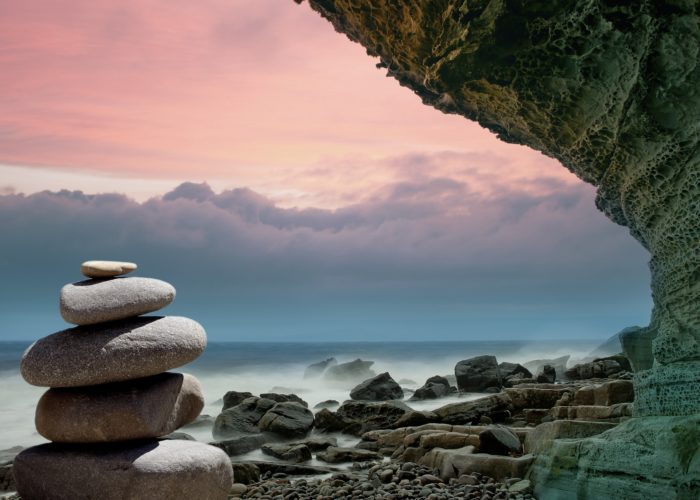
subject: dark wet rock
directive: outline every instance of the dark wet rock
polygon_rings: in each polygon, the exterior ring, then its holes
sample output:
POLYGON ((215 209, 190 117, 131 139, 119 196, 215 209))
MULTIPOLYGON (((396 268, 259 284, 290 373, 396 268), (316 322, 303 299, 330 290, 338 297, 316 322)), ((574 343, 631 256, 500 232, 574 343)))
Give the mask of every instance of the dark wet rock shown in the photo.
POLYGON ((375 363, 372 361, 364 361, 358 358, 356 360, 331 366, 324 372, 324 379, 331 381, 352 384, 356 384, 361 382, 376 375, 376 373, 369 368, 375 363))
POLYGON ((262 398, 270 399, 276 402, 294 402, 298 403, 307 408, 308 408, 308 403, 295 394, 290 394, 268 393, 264 393, 260 394, 261 399, 262 398))
POLYGON ((359 435, 370 430, 379 429, 388 429, 394 426, 397 420, 411 410, 407 405, 399 401, 374 402, 360 401, 346 401, 341 406, 336 413, 337 417, 346 424, 342 432, 359 435))
POLYGON ((417 426, 439 421, 440 419, 437 414, 431 411, 413 411, 413 410, 406 413, 402 416, 394 423, 393 427, 398 428, 402 427, 417 426))
POLYGON ((538 383, 554 383, 557 377, 555 368, 552 365, 544 364, 540 372, 538 372, 536 379, 538 383))
POLYGON ((304 375, 304 379, 320 377, 327 368, 337 365, 337 360, 332 357, 323 361, 311 364, 305 370, 304 375))
POLYGON ((261 433, 253 434, 242 435, 228 439, 211 442, 209 444, 223 450, 228 456, 235 456, 244 454, 258 449, 269 440, 268 436, 261 433))
POLYGON ((363 461, 377 460, 381 458, 379 454, 373 451, 355 448, 329 447, 324 451, 316 454, 316 458, 325 462, 332 463, 354 462, 363 461))
POLYGON ((305 439, 296 441, 288 444, 293 445, 304 445, 308 447, 311 451, 318 451, 323 450, 331 446, 337 446, 337 439, 333 437, 327 436, 320 436, 311 436, 305 439))
POLYGON ((216 418, 212 432, 215 439, 220 440, 242 434, 255 434, 259 432, 258 427, 258 423, 268 410, 277 404, 271 400, 255 397, 251 397, 237 405, 224 411, 216 418))
POLYGON ((599 378, 606 378, 619 372, 627 371, 631 371, 631 366, 625 355, 617 355, 604 358, 596 359, 591 362, 578 364, 571 368, 565 371, 565 376, 570 380, 575 380, 599 378))
POLYGON ((510 413, 513 409, 513 404, 511 398, 505 394, 499 393, 474 400, 449 404, 434 410, 442 422, 450 424, 477 424, 482 416, 487 416, 496 422, 504 420, 510 413))
POLYGON ((258 423, 258 428, 264 432, 270 432, 285 437, 297 437, 307 435, 310 431, 314 424, 314 414, 305 407, 295 402, 283 402, 275 404, 270 410, 268 410, 258 423))
POLYGON ((522 448, 521 443, 517 435, 510 428, 500 425, 492 425, 479 434, 479 451, 482 453, 487 453, 499 455, 507 455, 520 452, 522 448))
POLYGON ((272 456, 279 459, 295 463, 304 462, 312 459, 311 451, 305 444, 285 444, 279 443, 277 444, 266 444, 261 447, 261 451, 265 454, 272 456))
POLYGON ((252 393, 248 392, 228 391, 223 397, 223 406, 222 411, 236 406, 241 403, 246 399, 253 397, 255 396, 252 393))
POLYGON ((532 373, 528 369, 521 365, 516 363, 505 362, 501 362, 498 366, 502 378, 506 379, 514 376, 519 375, 519 378, 533 378, 532 373))
POLYGON ((402 399, 404 395, 402 389, 393 379, 387 371, 374 377, 364 381, 351 390, 350 396, 352 400, 382 401, 402 399))
POLYGON ((445 377, 437 376, 433 376, 426 380, 425 384, 416 390, 410 399, 413 400, 418 400, 437 399, 446 396, 450 394, 450 385, 448 381, 445 377))
POLYGON ((337 407, 341 404, 338 401, 334 400, 326 400, 315 405, 313 409, 333 408, 337 407))
POLYGON ((502 385, 502 380, 496 357, 494 356, 484 355, 486 356, 479 356, 458 362, 455 367, 455 374, 459 390, 466 392, 482 392, 488 388, 494 387, 499 389, 502 385))
POLYGON ((233 470, 235 482, 247 485, 256 482, 260 480, 260 470, 257 465, 247 462, 233 462, 231 463, 233 470))

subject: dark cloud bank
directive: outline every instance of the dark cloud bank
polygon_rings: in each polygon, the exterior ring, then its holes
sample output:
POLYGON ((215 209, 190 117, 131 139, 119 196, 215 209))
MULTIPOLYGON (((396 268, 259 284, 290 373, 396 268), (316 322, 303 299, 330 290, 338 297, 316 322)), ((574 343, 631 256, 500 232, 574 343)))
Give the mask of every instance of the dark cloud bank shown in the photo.
POLYGON ((161 197, 140 204, 120 194, 88 195, 78 191, 44 192, 28 196, 8 192, 0 195, 1 270, 0 339, 33 339, 64 326, 58 315, 58 290, 63 283, 77 280, 80 261, 96 258, 138 261, 141 275, 166 279, 177 287, 178 297, 167 313, 189 315, 204 324, 213 340, 445 340, 605 337, 626 326, 647 322, 650 306, 646 252, 620 227, 614 225, 594 208, 592 187, 544 180, 516 188, 503 184, 496 195, 484 196, 451 179, 437 178, 418 183, 406 182, 385 187, 364 202, 336 210, 281 208, 265 197, 248 189, 235 189, 216 194, 205 184, 185 183, 161 197))

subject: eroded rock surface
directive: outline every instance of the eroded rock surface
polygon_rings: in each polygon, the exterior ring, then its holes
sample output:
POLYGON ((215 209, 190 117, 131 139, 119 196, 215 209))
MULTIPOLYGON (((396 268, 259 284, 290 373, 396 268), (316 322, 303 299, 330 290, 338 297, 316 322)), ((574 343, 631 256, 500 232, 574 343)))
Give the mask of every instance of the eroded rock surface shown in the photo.
POLYGON ((505 141, 527 145, 555 158, 583 180, 598 187, 597 206, 612 220, 629 228, 631 233, 651 254, 652 295, 654 302, 651 324, 654 357, 661 366, 648 370, 638 390, 639 414, 690 414, 700 412, 700 386, 685 387, 688 380, 700 380, 700 255, 699 248, 700 140, 700 22, 698 1, 680 0, 629 3, 551 0, 543 3, 520 0, 491 1, 373 0, 309 0, 309 4, 349 38, 362 44, 398 82, 416 92, 427 105, 477 121, 505 141), (696 404, 679 404, 690 399, 696 404))

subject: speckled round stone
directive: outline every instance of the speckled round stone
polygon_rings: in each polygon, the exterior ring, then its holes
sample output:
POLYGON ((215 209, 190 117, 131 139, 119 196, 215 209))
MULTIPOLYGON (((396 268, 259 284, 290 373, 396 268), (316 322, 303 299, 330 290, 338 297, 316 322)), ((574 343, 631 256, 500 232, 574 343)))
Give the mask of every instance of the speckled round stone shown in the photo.
POLYGON ((204 402, 201 386, 195 377, 186 374, 164 373, 155 376, 124 382, 77 388, 54 388, 47 391, 41 398, 37 406, 35 419, 37 432, 50 441, 76 443, 108 442, 152 438, 163 436, 194 420, 203 408, 204 402))
POLYGON ((80 325, 86 325, 118 320, 136 316, 159 310, 172 302, 176 293, 174 287, 165 281, 150 278, 130 277, 132 278, 92 279, 66 285, 62 288, 60 295, 60 313, 65 321, 80 325))
POLYGON ((92 278, 107 278, 127 274, 137 269, 137 265, 131 262, 109 261, 92 260, 81 263, 81 273, 87 277, 92 278))
POLYGON ((174 317, 140 317, 107 324, 76 327, 58 332, 38 340, 25 351, 21 363, 21 373, 25 380, 32 385, 50 387, 75 387, 124 381, 158 374, 181 366, 196 359, 206 347, 206 334, 201 325, 191 319, 174 317))
POLYGON ((18 493, 23 499, 62 500, 89 499, 112 500, 225 500, 233 482, 233 472, 229 457, 220 449, 199 442, 182 440, 148 441, 91 445, 51 443, 29 448, 21 452, 15 459, 13 467, 18 493))

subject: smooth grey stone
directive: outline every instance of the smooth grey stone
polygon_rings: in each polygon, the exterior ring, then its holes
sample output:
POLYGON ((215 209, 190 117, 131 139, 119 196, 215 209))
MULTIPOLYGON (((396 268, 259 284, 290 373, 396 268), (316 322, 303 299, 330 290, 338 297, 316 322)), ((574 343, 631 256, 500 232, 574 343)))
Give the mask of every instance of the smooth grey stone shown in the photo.
POLYGON ((87 325, 124 319, 159 310, 172 302, 176 293, 174 287, 167 282, 150 278, 130 277, 128 278, 100 279, 92 279, 66 285, 62 289, 60 295, 60 313, 65 321, 79 325, 87 325))
POLYGON ((199 442, 180 440, 148 441, 92 445, 82 445, 51 443, 29 448, 18 455, 14 463, 14 472, 17 483, 17 490, 23 499, 62 500, 90 499, 111 500, 187 500, 195 498, 199 500, 225 500, 233 482, 233 473, 229 457, 220 449, 199 442))
POLYGON ((56 388, 48 390, 41 398, 37 406, 35 419, 37 431, 49 441, 75 443, 109 442, 160 437, 170 433, 195 419, 205 405, 201 386, 195 377, 186 374, 164 373, 155 376, 124 382, 76 388, 56 388))
POLYGON ((202 353, 206 346, 206 332, 196 321, 182 317, 139 317, 103 325, 83 326, 61 331, 40 339, 25 351, 21 363, 21 373, 25 380, 32 385, 50 387, 75 387, 124 381, 158 374, 193 361, 202 353))

